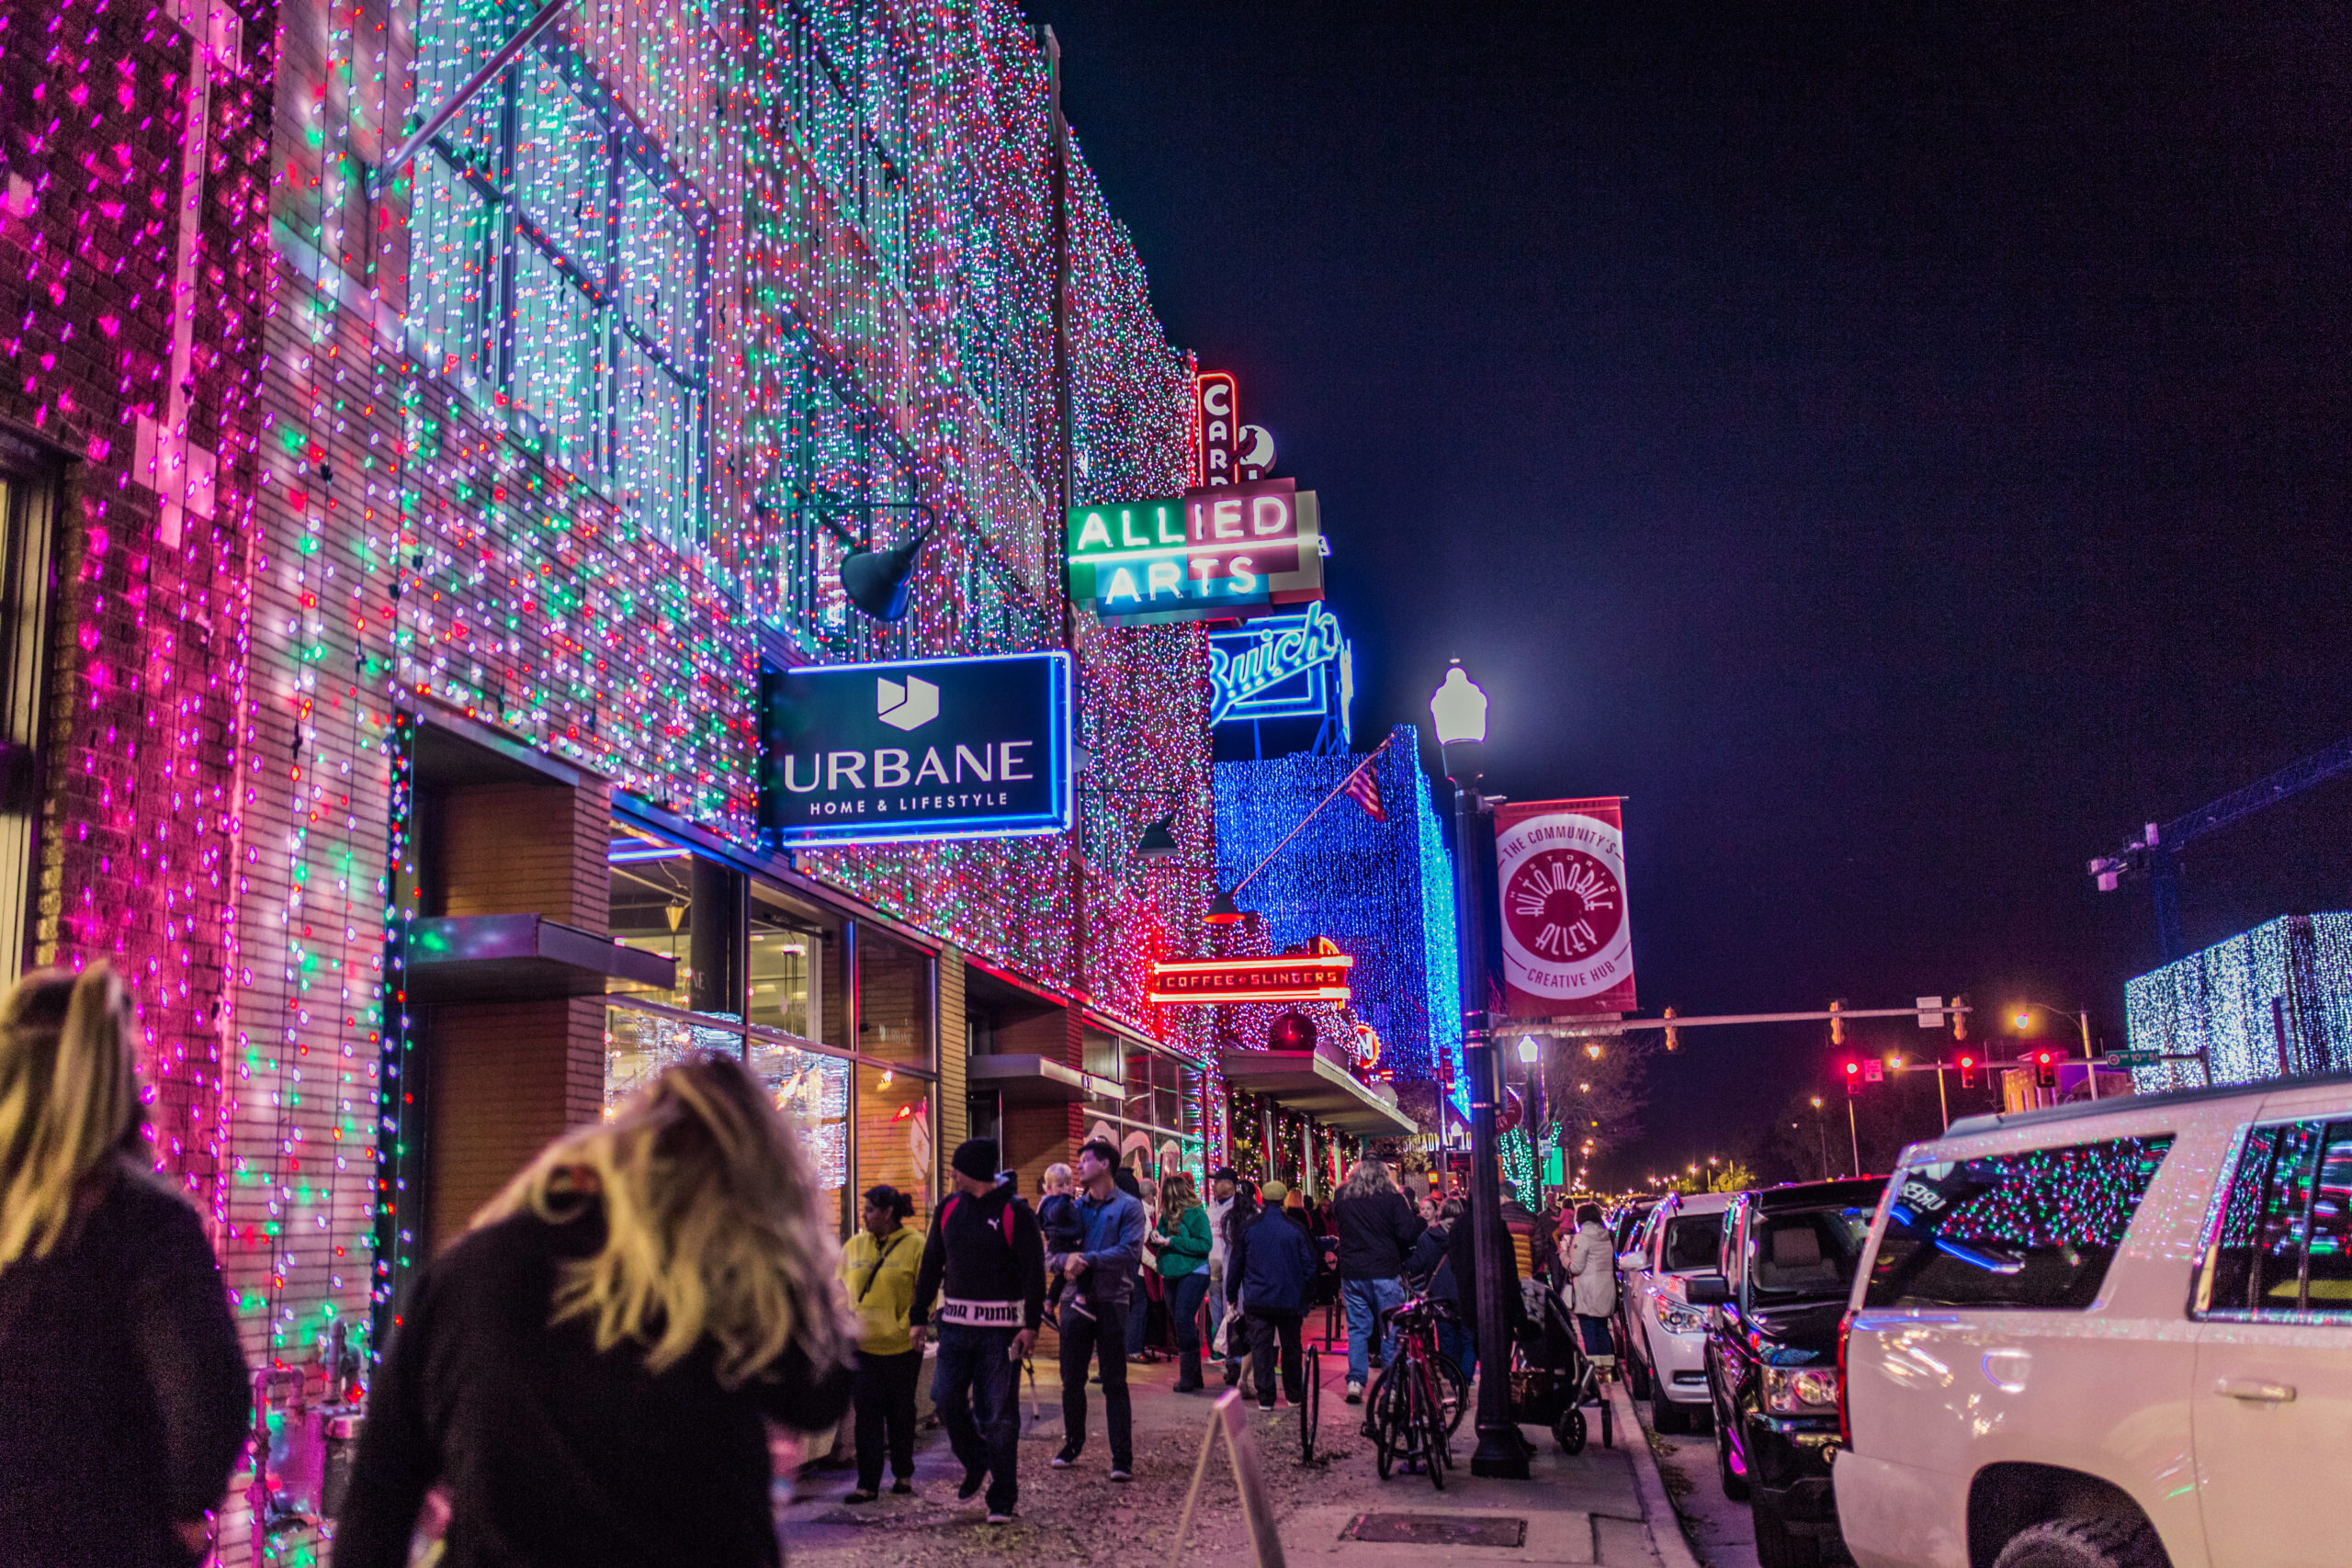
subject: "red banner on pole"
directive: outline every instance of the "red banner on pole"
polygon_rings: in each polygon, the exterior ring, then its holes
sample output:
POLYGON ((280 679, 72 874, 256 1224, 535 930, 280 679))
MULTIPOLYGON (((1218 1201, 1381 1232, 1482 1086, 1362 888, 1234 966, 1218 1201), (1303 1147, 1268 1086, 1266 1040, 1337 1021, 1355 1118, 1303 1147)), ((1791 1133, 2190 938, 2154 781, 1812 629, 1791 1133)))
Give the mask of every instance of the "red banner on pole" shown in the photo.
POLYGON ((1636 1005, 1623 834, 1622 796, 1510 804, 1497 807, 1495 818, 1506 1016, 1521 1020, 1580 1014, 1631 1012, 1636 1005))

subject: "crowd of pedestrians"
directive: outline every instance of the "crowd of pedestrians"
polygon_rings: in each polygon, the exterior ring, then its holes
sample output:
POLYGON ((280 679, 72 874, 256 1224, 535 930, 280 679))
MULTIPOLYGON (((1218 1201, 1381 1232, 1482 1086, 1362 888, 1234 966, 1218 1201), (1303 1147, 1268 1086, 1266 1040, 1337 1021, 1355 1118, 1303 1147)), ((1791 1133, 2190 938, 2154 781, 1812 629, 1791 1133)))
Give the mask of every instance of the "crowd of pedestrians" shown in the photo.
MULTIPOLYGON (((1187 1173, 1144 1180, 1100 1137, 1047 1171, 1034 1212, 988 1138, 955 1149, 946 1193, 920 1230, 913 1198, 886 1184, 864 1192, 858 1232, 838 1246, 828 1196, 775 1104, 739 1059, 701 1054, 671 1066, 613 1115, 549 1145, 418 1275, 378 1371, 334 1549, 340 1568, 400 1568, 420 1529, 439 1532, 439 1563, 775 1563, 770 1428, 821 1432, 854 1409, 854 1505, 912 1490, 918 1388, 930 1345, 933 1401, 963 1474, 957 1495, 1007 1522, 1019 1504, 1017 1381, 1045 1322, 1057 1328, 1065 1439, 1053 1465, 1075 1466, 1088 1450, 1090 1384, 1100 1384, 1113 1482, 1131 1480, 1135 1459, 1128 1365, 1162 1314, 1182 1394, 1200 1390, 1212 1358, 1264 1408, 1306 1397, 1303 1320, 1334 1285, 1349 1323, 1348 1399, 1385 1360, 1382 1315, 1415 1291, 1454 1303, 1443 1347, 1468 1371, 1475 1367, 1474 1216, 1430 1183, 1363 1157, 1327 1211, 1278 1180, 1256 1186, 1223 1167, 1202 1195, 1187 1173)), ((210 1239, 143 1141, 130 1001, 107 966, 28 976, 0 1007, 0 1562, 186 1568, 210 1550, 214 1514, 254 1427, 249 1377, 210 1239)), ((1557 1277, 1584 1331, 1606 1336, 1614 1270, 1596 1210, 1557 1242, 1557 1277)), ((1503 1212, 1485 1217, 1521 1274, 1553 1244, 1503 1212)))

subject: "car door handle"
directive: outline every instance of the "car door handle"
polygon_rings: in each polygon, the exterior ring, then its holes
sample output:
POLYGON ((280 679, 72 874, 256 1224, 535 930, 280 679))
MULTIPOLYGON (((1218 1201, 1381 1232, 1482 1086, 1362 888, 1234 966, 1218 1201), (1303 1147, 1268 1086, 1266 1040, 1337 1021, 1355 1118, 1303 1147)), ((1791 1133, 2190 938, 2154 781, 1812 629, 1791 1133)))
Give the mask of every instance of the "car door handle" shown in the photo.
POLYGON ((2295 1400, 2296 1391, 2292 1385, 2248 1379, 2222 1378, 2214 1385, 2215 1393, 2222 1396, 2246 1402, 2266 1403, 2287 1403, 2295 1400))

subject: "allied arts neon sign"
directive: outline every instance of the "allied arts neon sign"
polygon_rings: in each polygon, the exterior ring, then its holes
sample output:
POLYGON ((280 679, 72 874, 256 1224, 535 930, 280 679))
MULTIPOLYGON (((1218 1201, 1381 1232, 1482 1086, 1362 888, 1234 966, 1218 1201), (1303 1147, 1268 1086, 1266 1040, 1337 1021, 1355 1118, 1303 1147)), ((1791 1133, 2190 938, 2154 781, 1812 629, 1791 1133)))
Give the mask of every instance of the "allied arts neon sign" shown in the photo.
POLYGON ((1151 624, 1252 615, 1261 607, 1306 603, 1323 598, 1323 546, 1316 495, 1283 479, 1238 484, 1170 499, 1091 504, 1071 508, 1067 516, 1067 552, 1071 596, 1109 625, 1151 624))
POLYGON ((1250 622, 1236 631, 1212 633, 1207 645, 1212 696, 1210 721, 1320 716, 1329 710, 1328 667, 1346 657, 1348 644, 1336 616, 1321 603, 1312 603, 1302 616, 1268 617, 1250 622))

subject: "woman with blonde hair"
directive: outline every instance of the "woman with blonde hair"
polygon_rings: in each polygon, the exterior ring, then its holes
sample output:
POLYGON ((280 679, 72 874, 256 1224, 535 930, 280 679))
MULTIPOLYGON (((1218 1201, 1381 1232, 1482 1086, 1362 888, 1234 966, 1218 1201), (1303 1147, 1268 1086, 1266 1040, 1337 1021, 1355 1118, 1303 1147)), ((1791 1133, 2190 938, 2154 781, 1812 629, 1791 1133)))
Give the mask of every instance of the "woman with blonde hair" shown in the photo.
POLYGON ((25 976, 0 1004, 0 1562, 19 1568, 90 1564, 186 1568, 209 1550, 207 1513, 219 1506, 250 1426, 248 1375, 215 1256, 198 1217, 182 1195, 158 1179, 141 1127, 141 1103, 129 999, 107 965, 98 962, 76 976, 53 969, 25 976))
POLYGON ((840 1253, 820 1190, 795 1134, 741 1061, 714 1054, 673 1064, 608 1121, 559 1138, 476 1217, 473 1230, 424 1269, 378 1377, 334 1548, 337 1568, 403 1568, 424 1496, 437 1483, 450 1501, 443 1568, 592 1568, 595 1564, 767 1565, 778 1562, 766 1422, 810 1432, 833 1425, 849 1401, 857 1324, 841 1307, 834 1280, 840 1253))

